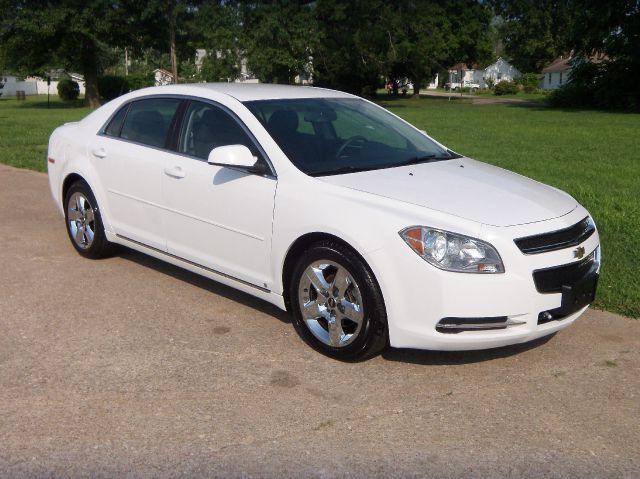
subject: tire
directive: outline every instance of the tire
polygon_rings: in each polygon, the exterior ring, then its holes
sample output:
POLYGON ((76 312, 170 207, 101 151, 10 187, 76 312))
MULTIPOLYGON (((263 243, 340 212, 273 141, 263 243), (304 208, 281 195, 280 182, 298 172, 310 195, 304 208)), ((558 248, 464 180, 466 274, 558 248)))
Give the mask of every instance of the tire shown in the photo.
POLYGON ((111 255, 116 246, 108 241, 105 234, 100 212, 95 197, 87 183, 81 180, 72 184, 65 196, 64 205, 66 229, 70 240, 77 252, 84 257, 92 259, 98 259, 111 255))
POLYGON ((293 323, 296 331, 306 343, 318 351, 332 358, 345 361, 360 361, 375 356, 388 346, 388 332, 386 310, 379 286, 370 268, 354 251, 334 241, 324 241, 315 244, 305 250, 294 269, 289 291, 293 315, 293 323))

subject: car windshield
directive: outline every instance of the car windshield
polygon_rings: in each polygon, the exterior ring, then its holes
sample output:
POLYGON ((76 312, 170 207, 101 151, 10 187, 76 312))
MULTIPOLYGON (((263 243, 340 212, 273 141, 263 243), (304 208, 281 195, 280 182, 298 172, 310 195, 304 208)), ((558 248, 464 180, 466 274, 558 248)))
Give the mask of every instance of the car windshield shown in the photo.
POLYGON ((423 162, 451 159, 459 156, 434 142, 424 135, 385 110, 363 100, 355 98, 308 98, 252 101, 244 103, 264 126, 292 162, 302 171, 313 176, 338 174, 394 167, 423 162))

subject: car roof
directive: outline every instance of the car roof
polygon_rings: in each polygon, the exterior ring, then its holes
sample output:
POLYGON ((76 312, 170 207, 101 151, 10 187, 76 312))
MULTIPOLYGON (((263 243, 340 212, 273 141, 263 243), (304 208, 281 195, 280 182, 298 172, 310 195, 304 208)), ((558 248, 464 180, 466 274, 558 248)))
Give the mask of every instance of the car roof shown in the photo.
POLYGON ((169 85, 138 90, 139 96, 147 94, 173 94, 194 95, 199 93, 199 96, 208 97, 207 92, 215 92, 228 95, 242 102, 258 100, 281 99, 318 98, 350 98, 354 95, 334 90, 314 87, 291 85, 248 83, 191 83, 189 84, 169 85))

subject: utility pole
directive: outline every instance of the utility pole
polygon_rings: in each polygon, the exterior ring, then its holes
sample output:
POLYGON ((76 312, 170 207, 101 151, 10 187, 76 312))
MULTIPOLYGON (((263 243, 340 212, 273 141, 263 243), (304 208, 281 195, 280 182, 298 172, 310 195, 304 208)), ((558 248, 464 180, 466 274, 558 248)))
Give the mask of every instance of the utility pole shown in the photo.
POLYGON ((125 47, 125 76, 128 76, 128 49, 129 48, 125 47))

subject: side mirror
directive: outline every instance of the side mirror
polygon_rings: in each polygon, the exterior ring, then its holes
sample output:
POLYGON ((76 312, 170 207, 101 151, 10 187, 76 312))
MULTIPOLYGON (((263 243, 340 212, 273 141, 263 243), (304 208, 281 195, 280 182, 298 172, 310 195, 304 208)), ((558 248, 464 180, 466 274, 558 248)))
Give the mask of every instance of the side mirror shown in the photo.
POLYGON ((266 174, 270 172, 264 166, 262 162, 258 162, 256 157, 254 157, 249 149, 244 145, 237 144, 231 145, 221 146, 213 149, 208 156, 208 163, 212 165, 238 169, 251 173, 258 174, 266 174))

